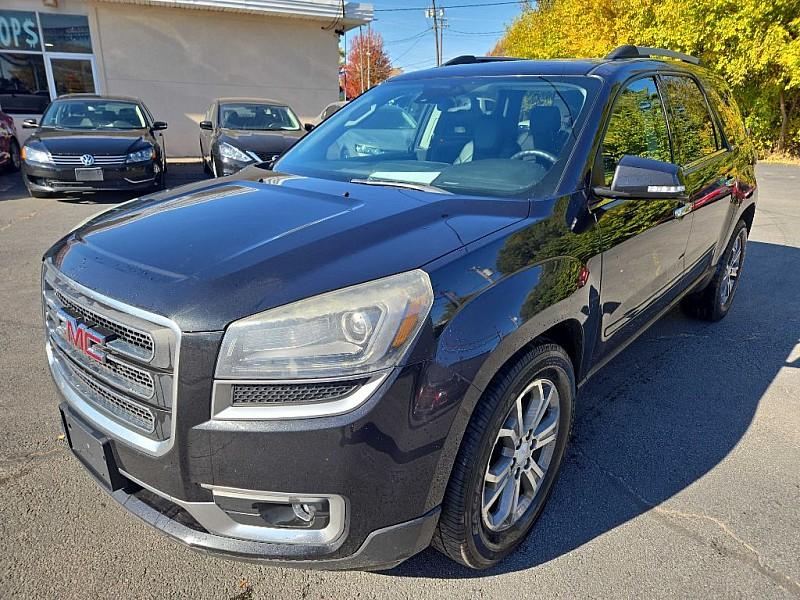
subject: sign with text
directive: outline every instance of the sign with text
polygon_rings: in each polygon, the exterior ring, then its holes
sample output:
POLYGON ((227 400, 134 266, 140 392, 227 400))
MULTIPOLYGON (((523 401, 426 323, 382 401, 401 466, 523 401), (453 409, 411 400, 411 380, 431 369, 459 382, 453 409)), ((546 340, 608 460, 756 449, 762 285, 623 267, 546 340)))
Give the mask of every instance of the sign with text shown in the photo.
POLYGON ((25 51, 41 51, 41 42, 35 12, 0 10, 0 50, 25 51))

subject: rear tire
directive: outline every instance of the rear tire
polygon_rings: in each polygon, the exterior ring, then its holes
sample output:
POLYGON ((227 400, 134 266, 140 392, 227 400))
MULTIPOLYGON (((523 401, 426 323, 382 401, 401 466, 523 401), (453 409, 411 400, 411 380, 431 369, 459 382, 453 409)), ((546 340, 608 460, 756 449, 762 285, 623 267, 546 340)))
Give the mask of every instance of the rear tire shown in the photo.
POLYGON ((746 252, 746 245, 748 232, 746 223, 740 220, 734 228, 733 233, 724 253, 719 259, 713 279, 701 290, 686 296, 681 303, 682 308, 687 315, 699 319, 713 322, 718 321, 726 316, 732 305, 735 293, 738 287, 746 252))
POLYGON ((435 548, 453 560, 471 568, 482 569, 495 565, 514 550, 525 538, 539 517, 553 488, 564 456, 573 420, 575 385, 573 368, 566 351, 554 344, 542 344, 530 350, 512 364, 505 367, 487 389, 473 412, 458 453, 442 504, 442 512, 432 543, 435 548), (523 415, 519 428, 517 414, 523 415))

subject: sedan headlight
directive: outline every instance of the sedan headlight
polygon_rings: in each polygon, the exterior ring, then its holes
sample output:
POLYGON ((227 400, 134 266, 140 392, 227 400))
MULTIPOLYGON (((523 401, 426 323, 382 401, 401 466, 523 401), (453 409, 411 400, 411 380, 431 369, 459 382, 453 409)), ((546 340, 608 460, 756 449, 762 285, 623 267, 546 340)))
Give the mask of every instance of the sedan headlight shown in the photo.
POLYGON ((253 161, 253 158, 234 146, 225 142, 221 142, 219 145, 219 149, 220 155, 224 158, 230 159, 239 162, 249 162, 253 161))
POLYGON ((216 377, 243 379, 281 379, 359 375, 373 372, 399 364, 427 318, 433 302, 433 293, 428 275, 423 271, 415 270, 323 294, 264 312, 233 323, 225 333, 216 370, 216 377))
POLYGON ((21 152, 21 156, 24 161, 32 163, 49 164, 53 164, 52 157, 48 151, 25 145, 24 145, 21 152))
POLYGON ((146 148, 132 152, 127 155, 126 162, 130 163, 141 162, 149 161, 155 159, 155 152, 154 147, 150 146, 146 148))

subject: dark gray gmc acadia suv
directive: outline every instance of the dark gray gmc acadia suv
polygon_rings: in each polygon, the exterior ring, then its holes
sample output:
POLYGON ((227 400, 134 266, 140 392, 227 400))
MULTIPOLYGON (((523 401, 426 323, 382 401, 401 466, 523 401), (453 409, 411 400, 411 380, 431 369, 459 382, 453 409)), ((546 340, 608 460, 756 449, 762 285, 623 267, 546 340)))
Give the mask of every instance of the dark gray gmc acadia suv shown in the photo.
POLYGON ((515 549, 536 523, 554 486, 569 438, 576 396, 584 382, 678 302, 691 316, 715 322, 729 313, 740 279, 756 201, 753 150, 728 86, 691 57, 669 51, 623 46, 601 60, 531 61, 465 56, 436 69, 395 76, 342 108, 276 160, 247 166, 234 175, 163 191, 116 206, 90 219, 57 242, 44 256, 42 283, 48 359, 61 397, 60 412, 69 445, 86 470, 125 508, 167 535, 199 550, 242 559, 330 569, 386 569, 432 545, 454 560, 473 568, 491 567, 515 549))

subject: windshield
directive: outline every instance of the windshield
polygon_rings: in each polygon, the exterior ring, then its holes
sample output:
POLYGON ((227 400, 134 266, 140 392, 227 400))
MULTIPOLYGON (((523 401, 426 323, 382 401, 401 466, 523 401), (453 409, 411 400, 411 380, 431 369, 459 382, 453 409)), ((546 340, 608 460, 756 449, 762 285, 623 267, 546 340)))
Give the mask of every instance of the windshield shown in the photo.
POLYGON ((42 118, 41 125, 45 127, 86 130, 97 129, 112 129, 121 130, 142 129, 146 127, 142 109, 137 103, 117 100, 86 99, 84 100, 58 100, 52 103, 42 118))
POLYGON ((586 77, 556 77, 520 76, 434 79, 388 83, 377 86, 333 115, 280 159, 274 169, 286 173, 361 183, 415 185, 421 189, 485 196, 523 196, 546 194, 554 191, 583 120, 588 96, 599 88, 599 80, 586 77))
POLYGON ((301 129, 298 119, 289 107, 258 103, 246 103, 238 102, 221 104, 219 110, 220 127, 236 130, 290 130, 295 131, 301 129))

